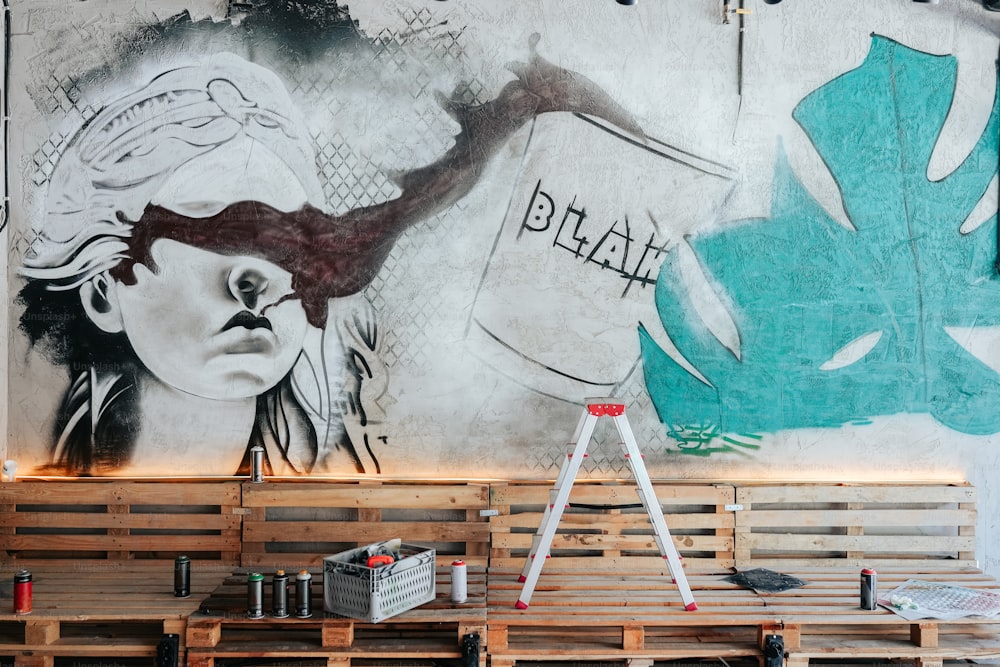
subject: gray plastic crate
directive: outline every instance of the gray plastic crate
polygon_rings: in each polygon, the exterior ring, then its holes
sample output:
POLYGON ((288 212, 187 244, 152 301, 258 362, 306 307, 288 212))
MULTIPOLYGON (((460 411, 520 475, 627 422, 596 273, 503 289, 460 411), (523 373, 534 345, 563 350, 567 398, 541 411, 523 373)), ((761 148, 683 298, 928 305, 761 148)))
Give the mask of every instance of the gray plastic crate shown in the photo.
POLYGON ((375 551, 383 542, 324 557, 324 609, 329 612, 376 623, 433 600, 436 594, 436 554, 435 549, 400 543, 398 560, 392 564, 372 568, 352 562, 361 553, 375 551))

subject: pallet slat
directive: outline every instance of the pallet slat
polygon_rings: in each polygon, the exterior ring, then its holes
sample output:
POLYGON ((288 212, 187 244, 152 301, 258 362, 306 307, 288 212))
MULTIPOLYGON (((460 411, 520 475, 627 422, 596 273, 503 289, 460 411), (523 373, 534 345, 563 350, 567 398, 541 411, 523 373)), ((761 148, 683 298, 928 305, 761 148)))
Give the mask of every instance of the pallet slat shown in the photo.
POLYGON ((213 505, 239 505, 241 501, 240 482, 205 481, 189 482, 120 482, 96 479, 61 482, 26 482, 0 483, 0 505, 11 504, 78 505, 84 502, 90 505, 111 504, 208 506, 213 505))
POLYGON ((736 488, 735 564, 740 568, 804 566, 811 562, 818 566, 840 564, 850 567, 890 564, 897 559, 912 566, 918 562, 925 566, 947 561, 953 567, 975 566, 976 489, 968 485, 940 483, 914 484, 817 484, 741 485, 736 488))
POLYGON ((422 484, 388 483, 376 486, 346 483, 329 484, 323 483, 299 483, 285 484, 275 483, 248 485, 244 488, 243 503, 245 507, 356 507, 360 508, 409 507, 427 507, 446 509, 486 508, 488 504, 488 487, 484 484, 422 484))
POLYGON ((359 482, 353 483, 278 482, 265 484, 245 483, 243 490, 243 505, 250 513, 243 518, 241 563, 245 566, 265 566, 284 567, 296 558, 305 565, 320 564, 323 556, 387 539, 398 538, 435 547, 441 565, 460 557, 473 565, 486 565, 490 535, 487 519, 478 513, 489 506, 489 486, 481 483, 458 484, 452 483, 359 482), (304 552, 303 543, 314 551, 304 552))
POLYGON ((376 522, 356 521, 263 521, 245 520, 243 526, 243 539, 249 542, 307 542, 321 540, 343 542, 373 542, 399 536, 397 523, 405 523, 406 540, 411 542, 418 541, 446 542, 451 541, 475 541, 486 542, 489 538, 489 529, 486 523, 475 524, 464 522, 434 521, 408 521, 402 522, 380 521, 376 522))
POLYGON ((43 512, 19 511, 12 514, 0 514, 0 527, 53 529, 53 528, 98 529, 116 528, 151 530, 238 530, 241 525, 241 518, 237 515, 200 515, 185 513, 174 514, 146 512, 142 513, 115 514, 88 512, 43 512))

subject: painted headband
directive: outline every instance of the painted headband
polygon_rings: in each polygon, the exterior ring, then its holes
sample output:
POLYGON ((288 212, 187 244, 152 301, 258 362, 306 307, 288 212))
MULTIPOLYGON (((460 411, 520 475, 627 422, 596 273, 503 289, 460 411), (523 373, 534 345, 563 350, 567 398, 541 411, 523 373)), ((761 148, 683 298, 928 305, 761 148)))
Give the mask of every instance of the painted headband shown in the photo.
MULTIPOLYGON (((231 54, 217 54, 203 64, 175 68, 157 76, 146 86, 107 105, 77 132, 60 158, 50 182, 44 224, 32 257, 26 259, 20 273, 27 278, 48 281, 51 289, 72 289, 117 264, 125 255, 132 225, 152 202, 191 217, 209 217, 238 199, 237 189, 254 190, 246 182, 258 185, 282 167, 302 197, 289 208, 308 202, 320 207, 322 199, 312 148, 282 82, 271 72, 231 54)), ((277 191, 290 191, 290 187, 275 187, 277 191)))

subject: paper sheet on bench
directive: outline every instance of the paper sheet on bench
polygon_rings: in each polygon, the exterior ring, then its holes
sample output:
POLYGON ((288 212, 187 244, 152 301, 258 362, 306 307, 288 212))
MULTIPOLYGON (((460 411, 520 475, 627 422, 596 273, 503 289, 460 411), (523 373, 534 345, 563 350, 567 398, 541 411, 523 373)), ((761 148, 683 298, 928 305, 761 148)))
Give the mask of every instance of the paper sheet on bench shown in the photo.
POLYGON ((910 579, 887 594, 879 596, 878 603, 908 620, 931 618, 945 620, 952 620, 970 616, 981 616, 992 617, 1000 615, 1000 593, 988 590, 974 589, 942 583, 910 579), (899 603, 909 601, 915 608, 899 603))

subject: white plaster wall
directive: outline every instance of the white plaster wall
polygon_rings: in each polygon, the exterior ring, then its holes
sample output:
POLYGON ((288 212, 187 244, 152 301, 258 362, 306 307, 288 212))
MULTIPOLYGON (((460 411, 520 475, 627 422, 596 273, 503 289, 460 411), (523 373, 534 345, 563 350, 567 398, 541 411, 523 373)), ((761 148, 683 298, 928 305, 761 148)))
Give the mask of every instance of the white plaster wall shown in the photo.
MULTIPOLYGON (((736 166, 741 185, 720 219, 767 215, 776 137, 781 137, 798 176, 832 215, 845 217, 834 183, 799 126, 791 119, 791 110, 806 94, 862 62, 874 32, 930 53, 955 55, 959 61, 955 105, 942 134, 929 174, 933 179, 949 172, 961 161, 986 124, 994 92, 1000 16, 984 11, 977 2, 942 1, 938 6, 899 0, 884 2, 786 2, 771 6, 751 1, 746 3, 753 13, 746 19, 743 96, 736 95, 737 20, 721 25, 718 2, 657 2, 641 0, 631 8, 611 2, 573 3, 523 2, 516 5, 485 1, 441 3, 400 2, 360 3, 351 9, 362 26, 376 34, 381 26, 398 26, 404 11, 424 6, 463 28, 495 65, 500 80, 502 63, 522 57, 522 45, 535 29, 543 34, 542 52, 554 62, 587 74, 638 115, 650 134, 691 141, 699 150, 736 166)), ((875 419, 871 425, 794 431, 767 435, 762 449, 752 455, 680 460, 647 453, 647 462, 659 476, 716 479, 806 479, 843 480, 967 479, 980 489, 979 559, 992 574, 1000 572, 1000 533, 997 525, 1000 437, 970 437, 943 427, 926 415, 903 415, 875 419)), ((561 434, 571 435, 577 408, 569 407, 546 411, 548 428, 539 430, 537 439, 558 442, 561 434)), ((441 425, 439 439, 463 428, 461 422, 441 425)), ((536 408, 529 403, 518 408, 515 414, 532 415, 536 408)), ((646 427, 652 415, 645 413, 639 433, 654 437, 646 427)), ((510 461, 511 473, 521 461, 510 461)))
MULTIPOLYGON (((986 124, 994 94, 1000 15, 987 13, 976 0, 944 0, 933 6, 902 0, 839 0, 832 2, 790 0, 774 6, 747 0, 742 97, 736 90, 737 19, 724 26, 715 0, 641 0, 632 8, 608 0, 579 2, 552 0, 356 0, 349 9, 365 34, 406 30, 413 12, 429 12, 447 28, 459 30, 478 78, 496 90, 511 77, 504 64, 525 58, 530 34, 541 33, 540 52, 552 62, 590 77, 639 119, 646 131, 734 167, 739 187, 713 223, 768 215, 777 138, 782 139, 797 176, 834 217, 844 218, 838 192, 823 164, 790 113, 806 94, 862 62, 874 32, 928 53, 956 55, 959 62, 956 101, 931 165, 931 178, 949 173, 963 158, 986 124)), ((408 274, 381 292, 379 316, 392 344, 406 345, 391 336, 393 325, 412 316, 411 309, 430 314, 422 324, 423 355, 441 361, 428 366, 404 359, 393 364, 384 401, 386 418, 369 429, 390 436, 380 451, 385 475, 549 478, 576 421, 580 406, 540 396, 476 359, 462 344, 474 295, 468 287, 479 281, 516 175, 516 163, 527 137, 522 134, 510 143, 459 211, 409 235, 422 250, 413 260, 400 259, 408 274), (430 244, 420 238, 438 228, 444 231, 430 244)), ((853 480, 966 479, 980 491, 979 560, 990 573, 1000 576, 1000 490, 1000 436, 970 436, 947 429, 929 416, 904 414, 874 418, 871 424, 765 433, 759 451, 700 458, 667 453, 669 444, 638 378, 622 386, 652 475, 667 478, 853 480)), ((60 375, 34 358, 30 377, 18 371, 31 354, 15 333, 3 358, 5 381, 12 381, 0 418, 17 451, 37 451, 56 394, 39 391, 39 384, 57 383, 60 375)), ((116 16, 124 23, 139 17, 167 17, 186 7, 196 16, 222 16, 225 2, 127 2, 93 0, 72 10, 92 20, 87 29, 114 35, 116 16)), ((340 131, 353 136, 366 153, 389 160, 388 144, 407 141, 407 109, 376 103, 347 115, 340 131)), ((15 38, 35 53, 48 43, 47 25, 68 2, 26 0, 13 3, 15 38)), ((15 100, 15 118, 25 122, 13 131, 11 169, 18 169, 43 134, 27 99, 15 100)), ((14 215, 37 215, 39 194, 14 183, 14 215)), ((589 474, 615 477, 614 452, 604 446, 589 474)), ((38 60, 26 56, 28 67, 12 71, 12 91, 29 84, 38 60)), ((17 311, 4 310, 0 324, 14 332, 8 316, 17 311)), ((10 304, 10 266, 2 291, 10 304)), ((990 350, 1000 360, 1000 345, 990 350)))
MULTIPOLYGON (((5 397, 9 396, 8 384, 9 368, 9 336, 4 335, 0 344, 0 389, 5 397)), ((5 436, 0 448, 0 458, 6 460, 8 438, 10 433, 8 422, 8 401, 4 400, 0 408, 0 432, 5 436)), ((9 130, 9 119, 7 115, 7 88, 6 83, 0 91, 0 137, 6 137, 9 130)), ((9 247, 9 238, 7 225, 10 207, 4 191, 0 224, 4 225, 0 235, 4 249, 9 247)), ((0 282, 0 293, 5 303, 10 303, 9 286, 9 262, 7 271, 3 272, 0 282)), ((0 13, 0 42, 6 47, 6 37, 8 22, 7 12, 0 13)), ((0 314, 0 326, 4 332, 10 331, 9 321, 9 308, 4 308, 0 314)), ((7 175, 7 148, 6 141, 0 148, 0 153, 3 157, 3 178, 0 182, 5 182, 7 175)))

